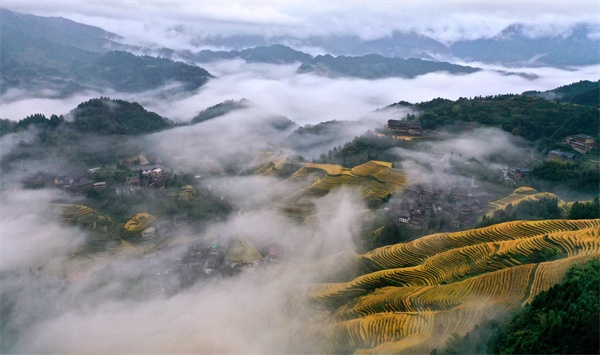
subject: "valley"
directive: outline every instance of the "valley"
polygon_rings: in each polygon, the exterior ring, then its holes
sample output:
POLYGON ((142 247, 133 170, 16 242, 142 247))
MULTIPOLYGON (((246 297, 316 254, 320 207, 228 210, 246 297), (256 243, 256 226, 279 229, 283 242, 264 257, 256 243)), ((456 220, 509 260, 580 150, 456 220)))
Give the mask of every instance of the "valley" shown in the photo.
MULTIPOLYGON (((50 3, 38 8, 10 1, 0 9, 0 199, 0 353, 245 353, 404 354, 513 353, 593 353, 598 351, 600 244, 600 126, 598 82, 597 30, 581 3, 573 7, 573 19, 559 3, 523 16, 512 10, 488 23, 484 5, 464 4, 465 12, 440 4, 351 5, 345 11, 335 4, 255 3, 249 5, 134 3, 74 3, 61 9, 50 3), (421 16, 405 17, 412 7, 429 11, 438 20, 416 25, 421 16), (562 26, 543 25, 557 13, 565 18, 562 26)), ((508 11, 505 4, 488 4, 492 7, 508 11)))

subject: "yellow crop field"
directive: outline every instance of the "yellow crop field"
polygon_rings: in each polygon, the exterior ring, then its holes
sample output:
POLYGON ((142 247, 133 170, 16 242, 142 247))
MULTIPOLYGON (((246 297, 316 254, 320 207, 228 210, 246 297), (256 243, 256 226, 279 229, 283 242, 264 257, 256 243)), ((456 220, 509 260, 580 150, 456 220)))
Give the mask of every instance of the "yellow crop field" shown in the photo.
POLYGON ((320 197, 325 195, 331 190, 342 187, 346 187, 360 196, 365 199, 381 199, 393 194, 403 188, 407 183, 405 174, 398 170, 392 168, 392 163, 377 161, 370 161, 350 169, 337 165, 325 164, 305 163, 303 168, 295 172, 290 178, 272 188, 281 191, 284 185, 292 192, 282 199, 286 202, 292 202, 297 199, 304 197, 320 197), (322 175, 316 177, 311 184, 300 189, 293 189, 294 182, 306 181, 306 179, 309 174, 309 170, 313 170, 322 171, 322 175))
POLYGON ((514 192, 507 196, 494 201, 489 202, 487 216, 491 216, 495 211, 506 208, 510 204, 515 205, 523 201, 528 200, 538 200, 542 198, 552 198, 556 199, 561 203, 565 202, 558 197, 554 194, 546 192, 539 192, 532 188, 528 187, 520 187, 514 191, 514 192))
POLYGON ((338 269, 334 272, 348 275, 353 270, 363 274, 346 281, 313 284, 306 293, 310 304, 322 305, 321 312, 305 315, 314 319, 302 330, 319 339, 323 352, 388 353, 393 354, 405 352, 428 353, 435 347, 442 347, 452 334, 463 336, 485 318, 490 320, 497 314, 522 307, 540 293, 560 281, 571 266, 600 257, 600 219, 580 220, 516 221, 462 232, 433 234, 410 242, 379 248, 365 254, 342 254, 318 264, 321 269, 332 263, 338 269))
POLYGON ((328 175, 339 175, 343 174, 343 167, 339 165, 328 164, 306 163, 305 162, 304 167, 308 169, 317 169, 325 171, 328 175))
POLYGON ((74 204, 56 204, 55 206, 57 211, 65 222, 71 224, 78 225, 98 231, 106 233, 114 226, 114 221, 109 217, 93 209, 86 206, 74 204))
POLYGON ((168 197, 173 200, 176 199, 186 201, 190 200, 198 196, 198 191, 195 189, 190 185, 185 185, 178 190, 176 191, 169 192, 168 197))
POLYGON ((143 212, 136 214, 133 218, 126 222, 124 227, 126 231, 133 232, 141 232, 151 224, 156 218, 148 213, 143 212))

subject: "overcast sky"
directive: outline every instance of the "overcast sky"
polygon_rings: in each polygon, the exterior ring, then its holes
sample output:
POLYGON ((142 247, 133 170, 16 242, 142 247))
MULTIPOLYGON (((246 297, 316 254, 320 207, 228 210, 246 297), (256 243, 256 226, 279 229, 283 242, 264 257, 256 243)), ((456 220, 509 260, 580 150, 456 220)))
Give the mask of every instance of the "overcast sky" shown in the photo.
POLYGON ((284 35, 300 38, 316 35, 345 34, 357 35, 366 40, 389 36, 394 30, 413 31, 428 35, 447 44, 457 40, 493 36, 510 24, 523 23, 531 35, 550 34, 556 35, 566 33, 573 24, 584 22, 598 26, 600 15, 600 2, 564 0, 558 1, 315 1, 201 1, 197 2, 183 1, 52 1, 2 0, 0 5, 13 10, 45 16, 63 16, 79 22, 99 26, 107 30, 121 35, 138 44, 154 43, 177 49, 188 48, 201 44, 201 39, 208 36, 251 35, 277 36, 284 35))

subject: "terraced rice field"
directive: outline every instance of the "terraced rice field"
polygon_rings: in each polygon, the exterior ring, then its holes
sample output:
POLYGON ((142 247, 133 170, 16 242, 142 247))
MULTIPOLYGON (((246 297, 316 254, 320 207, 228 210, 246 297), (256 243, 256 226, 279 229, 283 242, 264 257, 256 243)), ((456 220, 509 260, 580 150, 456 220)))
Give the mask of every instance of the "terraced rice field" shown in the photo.
POLYGON ((173 200, 177 199, 181 200, 186 201, 190 200, 198 196, 198 191, 195 189, 190 185, 185 185, 178 190, 176 191, 169 192, 168 197, 169 195, 169 199, 173 200))
POLYGON ((347 187, 365 199, 381 199, 402 189, 406 184, 406 178, 405 174, 398 170, 392 168, 391 163, 376 161, 370 161, 350 169, 337 165, 307 163, 280 186, 287 185, 293 193, 287 195, 282 199, 288 203, 303 197, 320 197, 325 195, 330 191, 342 187, 347 187), (320 172, 321 174, 309 185, 301 189, 293 189, 294 182, 300 181, 304 181, 311 172, 320 172))
POLYGON ((143 212, 136 215, 126 223, 124 227, 126 231, 133 232, 140 232, 147 228, 156 218, 148 213, 143 212))
POLYGON ((362 255, 345 253, 319 264, 320 269, 329 264, 335 264, 337 274, 344 274, 340 267, 362 271, 361 275, 345 282, 315 284, 310 287, 307 298, 311 304, 321 305, 320 312, 305 315, 315 321, 304 328, 308 335, 318 340, 323 352, 388 353, 429 353, 433 347, 442 347, 451 334, 464 335, 485 318, 490 319, 503 312, 520 308, 541 292, 559 282, 572 265, 600 257, 600 219, 580 220, 515 221, 478 229, 447 234, 434 234, 406 243, 380 248, 362 255))
POLYGON ((557 199, 561 203, 565 203, 559 197, 554 194, 546 192, 541 192, 541 193, 534 189, 529 187, 520 187, 514 191, 514 192, 507 196, 494 201, 489 202, 487 216, 492 216, 495 211, 500 210, 506 208, 510 204, 514 206, 519 203, 526 200, 538 200, 542 198, 553 198, 557 199))
POLYGON ((109 217, 93 209, 83 205, 71 204, 57 204, 55 207, 57 211, 66 223, 81 226, 105 233, 107 233, 114 225, 114 221, 109 217))

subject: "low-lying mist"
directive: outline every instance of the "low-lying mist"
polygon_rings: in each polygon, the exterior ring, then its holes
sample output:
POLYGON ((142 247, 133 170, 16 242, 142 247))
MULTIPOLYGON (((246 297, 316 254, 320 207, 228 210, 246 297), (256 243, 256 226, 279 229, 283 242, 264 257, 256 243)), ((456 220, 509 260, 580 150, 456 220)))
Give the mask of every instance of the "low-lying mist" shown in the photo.
MULTIPOLYGON (((244 184, 246 191, 235 190, 227 197, 253 206, 252 210, 240 211, 227 219, 207 226, 205 233, 230 238, 248 238, 256 244, 275 242, 286 251, 286 262, 247 271, 231 277, 216 278, 181 289, 173 294, 153 293, 136 285, 157 279, 172 266, 155 253, 137 257, 126 257, 120 245, 110 252, 80 254, 80 247, 92 237, 84 230, 61 224, 55 209, 56 193, 46 190, 18 190, 2 192, 2 256, 1 260, 2 298, 2 324, 1 335, 3 352, 59 352, 63 353, 112 352, 262 353, 290 352, 299 315, 293 313, 289 303, 295 294, 315 277, 298 267, 342 250, 354 250, 353 239, 360 229, 360 221, 354 221, 355 213, 365 206, 342 189, 316 201, 315 212, 327 215, 309 224, 299 224, 282 215, 277 209, 259 207, 252 201, 265 187, 259 183, 252 185, 238 179, 237 184, 244 184)), ((184 255, 185 247, 175 249, 174 253, 184 255)), ((69 198, 61 195, 61 202, 69 198)))
POLYGON ((440 72, 427 74, 413 79, 393 78, 374 80, 323 77, 312 74, 296 74, 297 65, 283 65, 248 63, 241 60, 199 64, 217 77, 195 92, 180 92, 175 83, 168 87, 141 93, 123 93, 108 91, 99 88, 94 91, 80 93, 66 98, 58 98, 51 92, 30 93, 18 90, 9 90, 0 99, 3 107, 2 118, 18 120, 34 113, 42 113, 46 115, 66 113, 82 101, 101 96, 139 102, 147 109, 178 122, 189 122, 198 112, 229 99, 239 100, 244 98, 269 111, 286 116, 300 125, 316 123, 333 120, 356 120, 368 113, 397 101, 422 102, 438 97, 451 99, 521 92, 529 90, 545 91, 580 80, 597 80, 598 66, 565 69, 549 68, 519 68, 518 72, 537 75, 537 79, 528 79, 518 75, 505 75, 496 70, 511 72, 510 68, 489 65, 490 69, 467 75, 452 75, 440 72))

